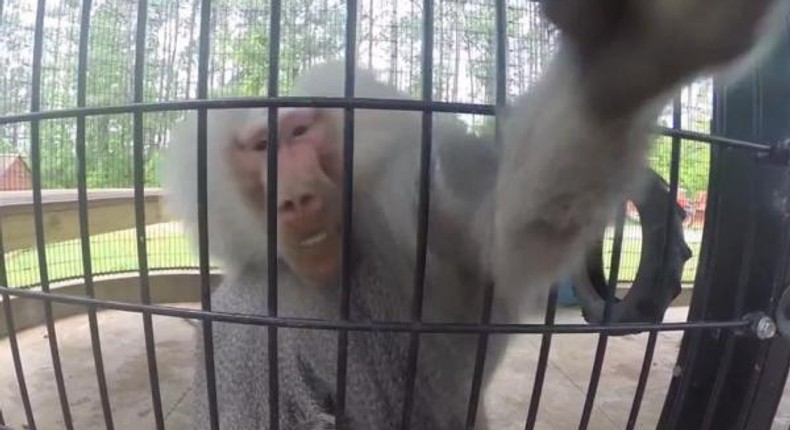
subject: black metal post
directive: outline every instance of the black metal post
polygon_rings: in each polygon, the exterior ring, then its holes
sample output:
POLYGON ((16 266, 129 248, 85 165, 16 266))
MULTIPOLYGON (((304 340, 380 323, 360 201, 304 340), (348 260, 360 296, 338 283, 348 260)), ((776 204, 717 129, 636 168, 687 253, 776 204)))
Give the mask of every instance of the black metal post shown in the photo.
MULTIPOLYGON (((278 312, 277 217, 277 211, 267 211, 267 303, 268 316, 277 318, 278 312)), ((271 0, 271 5, 269 28, 269 74, 267 83, 268 97, 276 99, 279 95, 279 69, 282 4, 277 0, 271 0)), ((278 183, 278 106, 273 106, 267 111, 268 135, 267 166, 267 208, 277 207, 278 183)), ((279 374, 278 351, 278 335, 277 328, 269 326, 267 339, 269 391, 269 430, 279 430, 279 374)))
MULTIPOLYGON (((208 209, 207 143, 208 139, 207 126, 207 117, 208 113, 206 109, 198 109, 197 152, 198 220, 198 235, 201 309, 207 312, 211 312, 210 260, 209 256, 208 209)), ((214 359, 213 319, 207 319, 202 321, 202 330, 204 354, 204 362, 206 373, 206 385, 210 426, 211 430, 219 430, 219 418, 216 387, 216 369, 214 359)), ((201 0, 200 11, 198 66, 197 99, 202 102, 208 99, 208 90, 210 51, 210 30, 212 11, 211 0, 201 0)))
MULTIPOLYGON (((85 292, 88 297, 95 298, 95 292, 90 240, 89 216, 87 190, 86 147, 86 116, 77 116, 76 121, 75 152, 77 165, 77 183, 80 242, 85 292)), ((93 355, 99 393, 106 430, 114 430, 114 425, 108 391, 96 307, 89 307, 87 310, 93 355)), ((77 107, 83 107, 87 106, 87 76, 90 20, 92 8, 92 0, 82 0, 81 13, 77 73, 77 107)))
MULTIPOLYGON (((495 32, 496 46, 496 55, 495 59, 496 71, 496 104, 499 109, 504 109, 507 101, 507 5, 505 0, 497 0, 495 4, 496 22, 495 32)), ((471 430, 475 427, 483 383, 489 340, 487 332, 479 335, 470 394, 467 409, 465 429, 471 430)), ((487 282, 484 287, 483 301, 480 320, 483 324, 491 322, 495 284, 491 282, 487 282)), ((495 144, 501 148, 501 136, 502 122, 499 118, 495 118, 495 144)))
MULTIPOLYGON (((343 181, 342 233, 341 300, 339 312, 340 319, 348 322, 350 313, 351 275, 353 212, 353 177, 354 155, 354 109, 349 107, 344 110, 343 165, 344 176, 343 181)), ((348 0, 346 7, 345 70, 344 97, 350 101, 354 96, 355 92, 357 9, 357 0, 348 0)), ((348 332, 344 330, 338 330, 338 346, 336 382, 337 384, 335 413, 336 427, 340 429, 345 428, 348 351, 348 332)))
MULTIPOLYGON (((144 159, 144 120, 142 112, 135 112, 133 116, 133 140, 135 232, 138 260, 138 270, 140 282, 140 295, 141 303, 147 304, 151 303, 144 200, 145 196, 144 188, 145 184, 144 159)), ((165 428, 156 351, 156 346, 152 315, 148 313, 143 313, 143 325, 154 421, 156 430, 161 430, 165 428)), ((134 80, 133 99, 134 103, 141 103, 144 99, 146 37, 148 13, 148 4, 147 0, 138 1, 135 42, 134 80)))
MULTIPOLYGON (((751 312, 762 312, 772 315, 780 294, 789 280, 790 256, 786 245, 790 228, 790 170, 786 164, 739 149, 713 146, 707 214, 699 266, 688 320, 719 319, 738 319, 751 312)), ((761 341, 750 332, 712 331, 688 332, 683 340, 674 377, 669 390, 658 429, 769 429, 781 396, 790 360, 790 341, 780 337, 761 341)), ((790 41, 784 40, 771 57, 748 77, 732 86, 717 85, 715 94, 713 132, 728 137, 775 145, 790 135, 788 100, 790 96, 790 41)))
MULTIPOLYGON (((46 250, 45 229, 42 201, 41 152, 40 121, 31 121, 30 126, 30 150, 34 220, 36 249, 38 258, 39 274, 42 292, 47 294, 50 290, 50 282, 46 250)), ((45 301, 43 305, 54 376, 63 417, 64 427, 68 430, 74 430, 71 411, 66 389, 55 325, 55 321, 52 304, 45 301)), ((38 0, 36 10, 34 41, 33 49, 30 112, 36 112, 41 111, 41 92, 44 24, 45 24, 46 0, 38 0)))

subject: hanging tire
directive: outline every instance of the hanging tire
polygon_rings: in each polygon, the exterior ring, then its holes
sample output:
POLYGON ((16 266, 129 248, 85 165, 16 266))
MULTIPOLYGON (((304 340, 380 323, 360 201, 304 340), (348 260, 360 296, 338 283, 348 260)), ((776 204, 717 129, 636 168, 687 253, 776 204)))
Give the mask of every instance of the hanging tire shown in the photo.
MULTIPOLYGON (((686 215, 684 210, 674 201, 670 203, 669 185, 651 169, 649 173, 647 188, 641 193, 627 196, 639 213, 642 235, 642 250, 638 269, 634 282, 624 298, 615 298, 611 310, 609 321, 617 323, 656 323, 661 321, 672 300, 680 294, 682 273, 685 263, 691 256, 691 251, 685 240, 682 224, 686 215), (673 204, 672 215, 667 223, 668 204, 673 204), (664 254, 667 239, 666 258, 664 254)), ((583 316, 588 323, 597 324, 602 323, 608 287, 603 267, 603 231, 600 238, 587 254, 585 270, 574 277, 573 288, 581 304, 583 316)))

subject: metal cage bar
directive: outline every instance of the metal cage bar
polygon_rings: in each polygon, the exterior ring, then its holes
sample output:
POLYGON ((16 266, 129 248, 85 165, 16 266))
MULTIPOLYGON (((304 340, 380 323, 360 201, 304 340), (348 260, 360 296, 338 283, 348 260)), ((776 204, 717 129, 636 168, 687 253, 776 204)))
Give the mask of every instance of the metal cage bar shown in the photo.
MULTIPOLYGON (((268 263, 267 267, 268 283, 268 295, 267 299, 268 315, 275 318, 278 313, 278 293, 277 210, 268 210, 267 215, 267 249, 268 263)), ((278 184, 278 116, 276 104, 268 110, 267 183, 267 208, 277 208, 278 184)), ((279 94, 279 66, 280 44, 281 4, 280 0, 271 0, 270 7, 269 39, 270 43, 269 53, 268 97, 277 98, 279 94)), ((269 326, 268 332, 269 400, 270 430, 279 430, 279 385, 278 336, 277 327, 269 326)))
MULTIPOLYGON (((354 113, 353 108, 346 108, 344 112, 343 159, 342 221, 341 292, 339 315, 342 321, 348 321, 350 309, 352 258, 353 199, 354 153, 354 113)), ((353 99, 355 91, 357 4, 356 0, 348 0, 346 10, 345 67, 345 80, 344 97, 349 100, 353 99)), ((337 428, 343 428, 345 424, 348 352, 348 330, 338 330, 338 352, 336 368, 336 386, 335 419, 337 428)))
MULTIPOLYGON (((33 198, 34 210, 34 222, 41 288, 44 293, 49 292, 50 288, 47 264, 41 188, 40 121, 32 121, 30 125, 33 198)), ((74 430, 72 417, 65 385, 53 314, 52 303, 43 303, 49 343, 56 385, 65 427, 69 430, 74 430)), ((31 101, 30 108, 32 113, 40 110, 44 20, 46 7, 46 0, 38 0, 36 12, 33 51, 31 101)))
MULTIPOLYGON (((108 106, 50 110, 0 116, 0 125, 41 120, 75 117, 79 115, 92 116, 140 112, 162 112, 184 110, 274 107, 352 108, 378 110, 426 111, 446 113, 485 115, 494 115, 496 110, 494 105, 483 104, 396 99, 380 99, 356 97, 352 100, 339 97, 280 97, 276 98, 258 97, 240 97, 236 98, 220 98, 158 102, 150 102, 108 106)), ((666 136, 677 136, 686 140, 708 143, 720 146, 763 152, 771 150, 771 145, 712 134, 707 134, 686 130, 674 130, 670 128, 655 126, 653 132, 666 136)))
MULTIPOLYGON (((622 204, 618 209, 615 221, 615 229, 614 240, 611 259, 609 278, 607 284, 605 302, 603 313, 603 325, 610 325, 611 312, 614 301, 616 288, 619 276, 619 272, 623 240, 625 220, 625 204, 622 204)), ((586 430, 589 424, 600 379, 608 343, 608 333, 601 333, 599 336, 589 381, 585 400, 579 425, 579 430, 586 430)))
MULTIPOLYGON (((533 430, 536 424, 545 377, 551 348, 552 332, 542 334, 541 344, 535 376, 533 382, 533 387, 525 425, 525 430, 533 430)), ((557 286, 555 285, 550 292, 548 297, 544 322, 544 326, 554 326, 557 306, 558 296, 557 286)))
MULTIPOLYGON (((506 102, 507 80, 507 9, 505 0, 497 0, 495 4, 495 18, 496 24, 495 29, 496 51, 496 105, 498 109, 504 109, 506 102)), ((489 337, 486 332, 479 335, 468 405, 465 429, 470 430, 474 429, 476 421, 485 368, 489 337)), ((484 324, 491 322, 495 282, 487 282, 484 286, 483 298, 480 321, 484 324)), ((501 148, 501 118, 495 117, 495 141, 497 146, 501 148)))
MULTIPOLYGON (((75 143, 75 149, 77 165, 77 181, 78 203, 81 254, 83 266, 83 277, 86 295, 91 298, 95 298, 95 293, 91 255, 89 220, 87 197, 86 149, 86 119, 84 115, 77 116, 75 143)), ((91 306, 87 310, 93 357, 101 405, 106 429, 113 430, 114 426, 106 379, 96 307, 91 306)), ((87 78, 88 48, 92 0, 83 0, 81 7, 81 22, 79 40, 77 75, 77 107, 86 107, 87 78)))
POLYGON ((4 287, 0 287, 0 294, 65 304, 87 306, 100 306, 104 309, 141 313, 148 312, 157 315, 216 322, 237 323, 260 326, 273 326, 281 328, 329 330, 345 330, 359 332, 424 333, 429 334, 473 334, 486 333, 509 334, 587 334, 598 333, 623 334, 631 332, 656 330, 661 332, 715 330, 744 330, 751 325, 750 321, 742 319, 712 320, 666 323, 614 323, 606 325, 600 324, 556 324, 549 326, 542 324, 514 323, 510 324, 494 323, 485 324, 475 323, 443 323, 388 321, 339 321, 305 318, 283 317, 274 317, 252 314, 199 310, 160 305, 146 305, 110 300, 102 300, 57 293, 48 293, 4 287))
MULTIPOLYGON (((740 258, 740 266, 734 300, 731 306, 734 315, 743 315, 746 294, 750 275, 748 269, 753 262, 754 254, 756 223, 756 203, 751 200, 746 203, 746 212, 743 226, 745 233, 743 240, 743 252, 740 258)), ((712 428, 716 410, 720 402, 727 376, 734 358, 735 349, 738 333, 729 332, 724 335, 725 339, 721 356, 721 361, 718 366, 709 397, 705 406, 703 418, 699 428, 703 430, 708 430, 712 428)), ((752 111, 750 117, 753 123, 752 128, 761 134, 762 117, 760 107, 756 104, 751 107, 752 111)), ((751 188, 750 194, 756 195, 758 180, 748 177, 745 185, 751 188)), ((752 80, 752 85, 757 85, 756 80, 752 80)))
MULTIPOLYGON (((211 292, 208 243, 209 237, 208 231, 207 182, 207 109, 199 108, 197 112, 197 164, 198 212, 198 235, 201 306, 204 311, 211 312, 211 292)), ((204 363, 206 374, 206 387, 208 399, 210 430, 219 430, 219 420, 217 402, 212 319, 203 320, 202 330, 204 353, 204 363)), ((208 71, 210 48, 210 38, 211 0, 201 0, 200 13, 197 98, 205 101, 208 97, 208 71)))
MULTIPOLYGON (((411 323, 420 323, 422 318, 426 263, 428 221, 430 198, 430 160, 432 149, 432 133, 433 119, 431 110, 425 110, 422 116, 420 147, 419 186, 417 217, 417 232, 416 259, 411 314, 411 323)), ((432 0, 424 0, 423 7, 422 62, 421 66, 422 82, 422 100, 429 103, 433 98, 433 63, 434 29, 433 24, 434 12, 432 0)), ((409 428, 413 406, 413 394, 415 387, 420 340, 419 333, 410 333, 405 383, 405 395, 400 426, 401 430, 405 430, 409 428)))
MULTIPOLYGON (((16 378, 28 426, 30 430, 36 430, 36 425, 28 390, 19 348, 15 324, 11 302, 11 296, 5 290, 0 295, 3 302, 3 308, 8 336, 16 378)), ((5 250, 4 246, 2 226, 0 223, 0 285, 4 286, 8 285, 5 250)))
MULTIPOLYGON (((665 270, 672 239, 670 227, 672 214, 676 209, 678 193, 680 174, 681 140, 679 136, 672 136, 669 190, 669 202, 666 217, 666 233, 664 237, 664 245, 662 265, 665 270)), ((631 430, 635 428, 650 373, 652 360, 654 355, 659 333, 651 330, 648 334, 642 365, 627 423, 626 430, 631 430)), ((673 100, 672 109, 672 129, 679 130, 682 126, 680 95, 676 95, 673 100)), ((655 281, 662 282, 661 278, 655 281)), ((661 274, 666 273, 662 269, 661 274)))
MULTIPOLYGON (((133 117, 133 168, 134 190, 134 208, 135 228, 141 303, 150 304, 151 299, 147 252, 146 229, 144 200, 145 196, 144 188, 145 184, 143 136, 144 117, 142 112, 134 112, 133 117)), ((150 387, 155 425, 157 430, 164 430, 164 418, 157 361, 152 315, 144 312, 142 316, 150 387)), ((135 41, 134 79, 133 102, 138 103, 143 102, 146 38, 148 10, 148 0, 138 0, 135 41)))

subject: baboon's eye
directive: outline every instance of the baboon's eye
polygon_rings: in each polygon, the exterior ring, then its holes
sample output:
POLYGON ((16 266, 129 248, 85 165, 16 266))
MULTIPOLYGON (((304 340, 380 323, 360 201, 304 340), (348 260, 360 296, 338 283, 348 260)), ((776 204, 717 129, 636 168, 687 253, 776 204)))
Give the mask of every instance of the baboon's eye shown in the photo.
POLYGON ((303 125, 295 128, 292 133, 293 137, 298 137, 304 134, 308 131, 308 126, 303 125))

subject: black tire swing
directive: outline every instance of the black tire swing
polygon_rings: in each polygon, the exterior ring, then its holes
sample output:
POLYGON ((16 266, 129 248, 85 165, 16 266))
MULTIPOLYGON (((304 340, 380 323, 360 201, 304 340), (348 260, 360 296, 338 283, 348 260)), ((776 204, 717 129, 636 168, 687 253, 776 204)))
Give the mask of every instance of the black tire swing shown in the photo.
MULTIPOLYGON (((685 240, 682 223, 686 215, 684 210, 675 202, 671 203, 674 207, 671 218, 667 223, 668 205, 670 201, 669 185, 653 169, 648 169, 648 180, 646 189, 639 193, 627 196, 639 213, 642 235, 641 257, 637 273, 632 286, 623 299, 614 298, 609 321, 617 323, 656 323, 661 321, 672 300, 680 294, 682 273, 685 262, 691 257, 691 251, 685 240), (669 241, 665 260, 665 240, 669 241)), ((603 230, 599 239, 587 254, 585 270, 581 270, 573 279, 573 289, 581 304, 583 316, 588 323, 595 324, 602 323, 608 288, 603 266, 603 230)))

